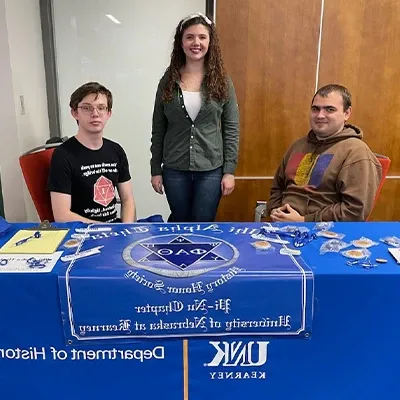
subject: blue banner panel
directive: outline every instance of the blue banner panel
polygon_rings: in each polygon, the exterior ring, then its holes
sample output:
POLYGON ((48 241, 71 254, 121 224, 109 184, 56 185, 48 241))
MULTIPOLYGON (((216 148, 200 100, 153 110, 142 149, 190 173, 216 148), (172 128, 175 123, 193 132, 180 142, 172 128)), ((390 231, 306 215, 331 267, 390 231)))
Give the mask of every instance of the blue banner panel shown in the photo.
POLYGON ((251 237, 259 231, 261 225, 253 224, 146 224, 95 225, 108 231, 89 233, 78 249, 70 252, 77 255, 94 248, 93 254, 84 258, 66 259, 59 273, 59 287, 64 330, 68 345, 93 342, 122 343, 144 338, 187 337, 238 335, 253 335, 287 337, 309 337, 311 333, 313 304, 313 273, 300 257, 280 254, 281 244, 270 244, 251 237))

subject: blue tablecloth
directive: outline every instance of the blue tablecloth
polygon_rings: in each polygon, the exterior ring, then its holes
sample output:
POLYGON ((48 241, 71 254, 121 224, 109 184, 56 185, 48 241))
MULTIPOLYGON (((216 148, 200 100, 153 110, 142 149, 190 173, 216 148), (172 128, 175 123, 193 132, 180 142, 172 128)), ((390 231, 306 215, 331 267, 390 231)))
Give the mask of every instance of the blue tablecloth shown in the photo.
MULTIPOLYGON (((388 246, 383 243, 371 248, 371 260, 384 257, 388 262, 370 270, 346 264, 347 259, 341 254, 319 254, 320 245, 327 239, 319 238, 303 247, 300 264, 312 272, 314 291, 310 330, 311 336, 277 336, 272 332, 249 334, 242 330, 240 336, 213 335, 204 337, 174 338, 135 337, 125 341, 117 337, 91 342, 68 336, 70 323, 64 287, 67 264, 60 261, 50 273, 0 273, 0 399, 34 398, 39 400, 68 399, 72 396, 91 399, 104 399, 124 397, 173 400, 236 399, 255 398, 320 400, 355 399, 400 399, 400 386, 396 374, 396 362, 399 357, 397 313, 400 307, 400 268, 388 252, 388 246)), ((89 284, 77 296, 83 320, 92 318, 90 311, 94 306, 84 308, 84 292, 90 305, 94 300, 104 310, 93 317, 118 314, 128 294, 122 292, 118 302, 106 302, 91 284, 94 275, 114 288, 112 266, 99 261, 97 265, 104 267, 104 273, 88 275, 88 266, 95 265, 94 258, 78 261, 84 268, 70 269, 89 284)), ((346 235, 343 240, 348 242, 365 235, 377 241, 384 236, 400 236, 400 225, 396 223, 336 223, 332 230, 346 235)), ((264 307, 264 294, 254 287, 242 298, 240 294, 240 284, 233 285, 234 279, 224 285, 224 298, 228 297, 230 288, 236 292, 230 294, 237 301, 260 303, 244 312, 251 315, 254 307, 264 307)), ((218 224, 223 232, 231 231, 236 237, 247 238, 250 247, 249 231, 260 228, 259 224, 232 224, 218 224)), ((249 247, 248 252, 227 268, 240 267, 255 260, 268 260, 278 259, 249 247)), ((147 277, 153 273, 129 266, 128 270, 147 277)), ((13 230, 1 239, 1 245, 22 225, 13 225, 13 230)), ((272 288, 273 298, 285 299, 277 288, 272 288)), ((229 236, 202 232, 218 240, 229 236)), ((170 232, 174 224, 165 224, 165 235, 170 232)), ((115 245, 115 254, 122 260, 121 249, 115 245)), ((225 240, 240 249, 240 245, 233 240, 225 240)), ((198 261, 185 258, 186 265, 198 261)), ((225 258, 217 250, 213 256, 225 258)), ((185 238, 187 232, 175 232, 185 238)), ((314 224, 303 224, 311 229, 314 224)), ((171 278, 162 277, 165 283, 171 278)), ((287 279, 295 279, 291 274, 287 279)))

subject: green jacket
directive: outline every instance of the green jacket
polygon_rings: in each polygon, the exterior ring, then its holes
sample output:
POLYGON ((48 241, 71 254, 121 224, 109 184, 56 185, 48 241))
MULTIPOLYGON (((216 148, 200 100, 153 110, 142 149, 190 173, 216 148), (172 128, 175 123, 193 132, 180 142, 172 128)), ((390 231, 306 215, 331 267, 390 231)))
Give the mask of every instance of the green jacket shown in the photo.
POLYGON ((151 176, 162 175, 162 164, 170 168, 185 171, 209 171, 223 166, 223 173, 234 174, 238 159, 239 135, 239 111, 234 87, 232 81, 228 77, 229 91, 229 99, 224 102, 205 99, 204 94, 201 109, 193 122, 187 112, 184 104, 182 92, 178 84, 176 86, 176 93, 171 102, 162 102, 162 96, 167 80, 166 73, 159 82, 155 100, 153 115, 151 146, 151 176))

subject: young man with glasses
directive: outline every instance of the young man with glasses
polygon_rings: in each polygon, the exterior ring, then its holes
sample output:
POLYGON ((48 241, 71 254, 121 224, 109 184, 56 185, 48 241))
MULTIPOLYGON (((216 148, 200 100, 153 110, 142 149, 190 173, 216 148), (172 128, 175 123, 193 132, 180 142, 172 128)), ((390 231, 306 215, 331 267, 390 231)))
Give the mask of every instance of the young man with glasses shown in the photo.
POLYGON ((56 222, 80 221, 88 223, 97 222, 122 222, 126 223, 135 221, 135 204, 132 192, 131 179, 128 162, 125 152, 119 144, 103 137, 103 130, 112 113, 112 94, 108 89, 96 82, 90 82, 81 86, 71 95, 70 102, 71 114, 78 123, 78 133, 56 148, 53 154, 51 163, 48 186, 51 196, 51 200, 54 217, 56 222), (121 219, 117 217, 115 188, 117 189, 121 202, 121 219))

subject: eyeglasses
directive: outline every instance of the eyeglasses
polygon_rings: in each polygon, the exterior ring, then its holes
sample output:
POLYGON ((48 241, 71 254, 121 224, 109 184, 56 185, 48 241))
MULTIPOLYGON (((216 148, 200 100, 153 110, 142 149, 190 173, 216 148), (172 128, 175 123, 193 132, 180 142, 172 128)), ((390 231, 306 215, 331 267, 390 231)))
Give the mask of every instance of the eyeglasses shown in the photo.
POLYGON ((82 106, 78 106, 78 108, 80 108, 84 114, 92 114, 95 109, 96 109, 99 114, 103 114, 107 112, 108 108, 107 106, 103 105, 96 106, 88 105, 84 105, 82 106))

